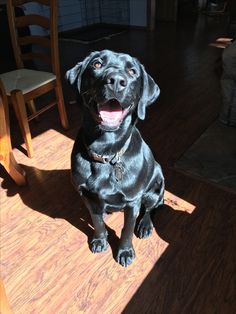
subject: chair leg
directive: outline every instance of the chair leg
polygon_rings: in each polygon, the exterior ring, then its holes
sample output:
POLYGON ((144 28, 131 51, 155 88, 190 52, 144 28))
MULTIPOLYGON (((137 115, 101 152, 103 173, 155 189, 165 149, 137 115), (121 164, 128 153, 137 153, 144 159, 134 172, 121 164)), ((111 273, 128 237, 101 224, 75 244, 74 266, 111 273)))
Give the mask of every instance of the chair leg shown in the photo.
POLYGON ((8 132, 9 132, 7 121, 5 121, 5 122, 1 127, 1 144, 0 159, 0 163, 5 169, 11 177, 16 183, 17 184, 21 186, 26 184, 26 177, 25 172, 19 165, 16 161, 12 152, 11 139, 8 132))
POLYGON ((13 313, 10 307, 9 301, 7 297, 6 292, 3 281, 2 280, 1 278, 0 281, 0 295, 1 299, 0 306, 0 313, 7 314, 13 314, 13 313))
POLYGON ((19 90, 15 90, 11 92, 11 97, 15 112, 19 123, 24 140, 26 145, 28 157, 32 158, 33 156, 33 151, 32 140, 28 122, 25 104, 24 97, 21 91, 19 90))
POLYGON ((5 94, 1 95, 0 93, 0 164, 5 168, 8 173, 12 178, 18 185, 24 185, 26 184, 25 173, 23 169, 18 165, 14 157, 12 150, 10 131, 9 122, 9 116, 7 98, 5 94))
POLYGON ((64 98, 62 90, 61 84, 58 80, 57 82, 57 86, 55 87, 56 97, 57 99, 58 109, 60 117, 61 123, 63 127, 63 128, 68 129, 69 126, 68 121, 67 114, 65 109, 64 98))
POLYGON ((7 170, 9 174, 16 183, 17 184, 21 186, 25 185, 26 183, 26 176, 25 172, 19 165, 16 161, 12 152, 10 154, 9 167, 7 170))
POLYGON ((5 152, 5 156, 3 157, 4 159, 1 163, 5 169, 18 186, 22 186, 26 184, 26 176, 25 172, 19 165, 16 161, 15 159, 12 151, 7 151, 9 152, 5 152))

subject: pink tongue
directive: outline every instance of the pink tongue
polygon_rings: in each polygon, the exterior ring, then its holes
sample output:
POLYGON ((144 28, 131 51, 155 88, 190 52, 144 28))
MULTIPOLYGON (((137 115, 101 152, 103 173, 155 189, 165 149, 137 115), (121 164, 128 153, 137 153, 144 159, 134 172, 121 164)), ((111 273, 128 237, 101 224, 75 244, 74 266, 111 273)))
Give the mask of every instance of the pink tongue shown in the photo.
POLYGON ((100 107, 99 112, 101 119, 102 117, 103 122, 106 122, 112 124, 112 123, 116 123, 120 121, 122 117, 122 110, 119 104, 111 104, 111 106, 108 102, 108 104, 104 104, 104 105, 100 107))

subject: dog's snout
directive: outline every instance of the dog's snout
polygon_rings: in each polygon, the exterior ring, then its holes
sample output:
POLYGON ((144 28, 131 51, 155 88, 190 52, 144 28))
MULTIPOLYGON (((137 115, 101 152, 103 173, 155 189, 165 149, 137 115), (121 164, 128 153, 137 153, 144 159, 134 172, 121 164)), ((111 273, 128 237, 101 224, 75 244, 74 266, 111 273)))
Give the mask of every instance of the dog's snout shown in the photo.
POLYGON ((122 75, 118 73, 111 73, 107 76, 106 83, 107 83, 109 88, 115 91, 121 91, 127 86, 127 82, 126 78, 122 75))

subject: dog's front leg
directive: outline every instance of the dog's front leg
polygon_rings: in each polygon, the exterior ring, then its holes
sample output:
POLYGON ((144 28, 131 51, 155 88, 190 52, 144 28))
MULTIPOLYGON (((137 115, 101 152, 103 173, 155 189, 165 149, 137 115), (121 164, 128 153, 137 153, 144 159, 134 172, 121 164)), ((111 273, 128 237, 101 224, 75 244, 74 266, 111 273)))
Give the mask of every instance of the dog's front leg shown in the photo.
POLYGON ((126 267, 132 263, 135 257, 135 252, 132 244, 132 240, 137 217, 138 217, 140 208, 140 205, 137 206, 125 208, 124 213, 124 226, 122 231, 121 236, 120 244, 118 249, 117 260, 122 266, 126 267))
POLYGON ((90 213, 91 218, 93 223, 94 230, 94 234, 92 239, 89 244, 90 244, 90 248, 93 253, 99 253, 107 250, 108 246, 108 244, 107 237, 108 233, 106 229, 102 214, 95 214, 93 209, 93 205, 87 198, 83 197, 83 200, 90 213))
POLYGON ((98 214, 94 214, 94 213, 90 211, 90 213, 92 220, 94 228, 94 234, 93 238, 90 243, 90 248, 93 253, 98 253, 107 250, 108 246, 107 235, 108 235, 103 218, 103 215, 98 214))

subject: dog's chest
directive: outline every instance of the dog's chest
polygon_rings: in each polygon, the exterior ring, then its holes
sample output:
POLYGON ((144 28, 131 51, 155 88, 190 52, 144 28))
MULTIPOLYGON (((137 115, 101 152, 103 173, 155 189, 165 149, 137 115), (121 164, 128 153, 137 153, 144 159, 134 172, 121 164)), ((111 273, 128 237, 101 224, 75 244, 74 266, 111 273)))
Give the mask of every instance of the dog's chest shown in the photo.
POLYGON ((137 199, 141 199, 147 187, 147 182, 152 176, 152 170, 151 169, 154 161, 149 158, 150 153, 143 141, 137 136, 136 140, 133 139, 132 144, 118 159, 112 159, 108 162, 100 162, 89 156, 83 145, 82 147, 75 146, 72 155, 72 174, 75 184, 80 191, 86 191, 97 196, 98 199, 107 204, 112 205, 122 205, 137 199), (146 163, 148 159, 150 162, 146 163))
POLYGON ((107 189, 113 190, 117 192, 118 191, 123 187, 125 186, 125 182, 127 179, 127 171, 126 167, 123 162, 120 161, 113 164, 107 163, 106 164, 94 163, 91 166, 91 171, 90 175, 87 179, 87 182, 88 188, 93 190, 95 189, 97 193, 100 193, 104 188, 107 189))
POLYGON ((122 161, 113 165, 109 163, 105 164, 101 164, 96 162, 91 164, 91 168, 88 174, 85 184, 86 189, 91 192, 98 195, 105 203, 112 205, 116 205, 125 203, 128 201, 132 201, 137 195, 137 184, 135 189, 130 183, 130 174, 128 165, 127 165, 122 161))

